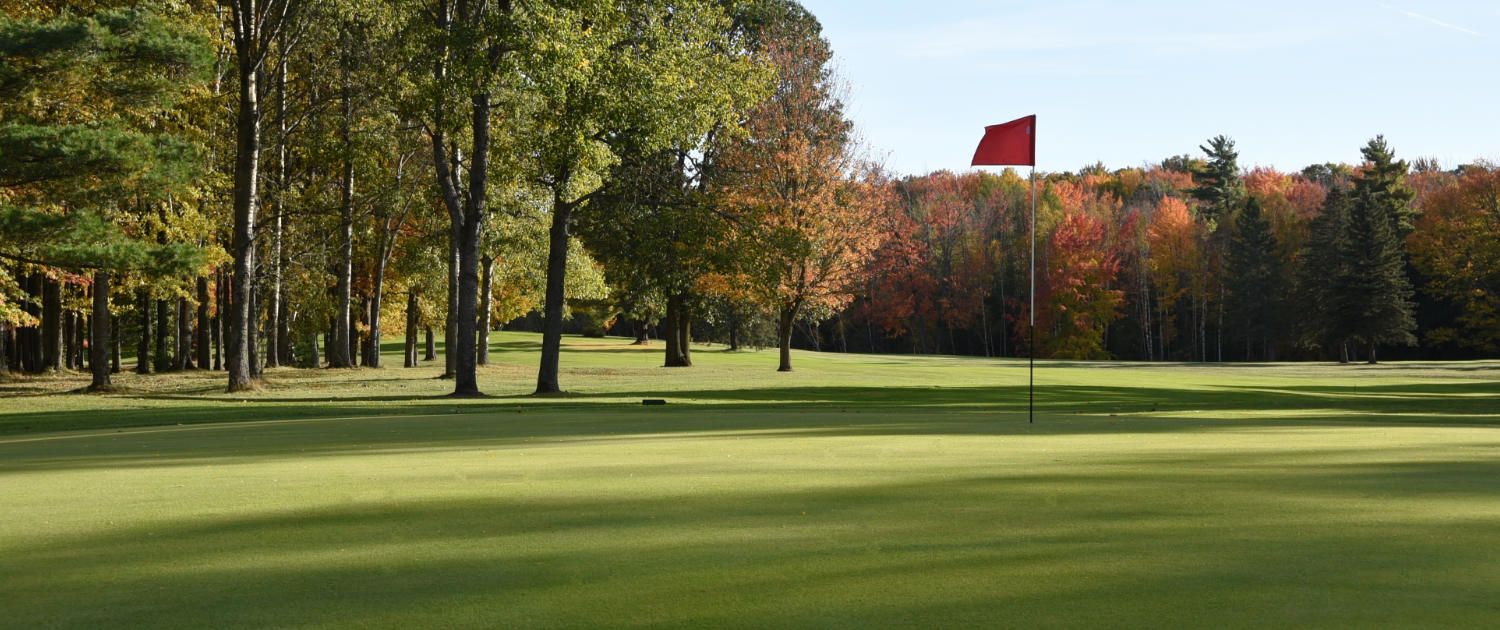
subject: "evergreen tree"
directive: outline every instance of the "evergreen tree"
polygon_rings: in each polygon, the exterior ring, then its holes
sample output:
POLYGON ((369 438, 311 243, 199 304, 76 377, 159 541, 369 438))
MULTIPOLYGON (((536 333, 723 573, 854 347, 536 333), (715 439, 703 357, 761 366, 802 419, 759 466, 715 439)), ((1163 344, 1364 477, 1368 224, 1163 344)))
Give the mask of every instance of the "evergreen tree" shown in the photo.
MULTIPOLYGON (((1240 175, 1233 141, 1226 136, 1220 135, 1210 139, 1208 146, 1199 146, 1208 158, 1204 164, 1192 166, 1192 174, 1197 186, 1188 191, 1192 197, 1200 202, 1198 213, 1205 225, 1206 242, 1204 248, 1208 255, 1219 297, 1217 303, 1216 360, 1223 361, 1223 341, 1226 288, 1224 283, 1226 236, 1226 228, 1234 219, 1234 214, 1242 205, 1245 195, 1245 187, 1240 175)), ((1202 303, 1203 313, 1207 313, 1209 282, 1204 282, 1205 290, 1202 303)), ((1207 361, 1207 351, 1205 347, 1202 358, 1207 361)), ((1202 338, 1206 341, 1206 328, 1202 338)))
POLYGON ((1406 238, 1412 233, 1418 212, 1412 204, 1416 192, 1404 182, 1409 168, 1407 162, 1395 160, 1394 154, 1382 136, 1376 136, 1360 152, 1367 162, 1366 167, 1353 178, 1354 194, 1360 203, 1368 203, 1375 214, 1386 217, 1390 223, 1404 260, 1406 238))
MULTIPOLYGON (((1412 287, 1406 272, 1403 242, 1397 235, 1401 219, 1400 192, 1373 184, 1364 177, 1355 179, 1355 190, 1340 254, 1347 269, 1337 289, 1349 337, 1368 346, 1368 363, 1376 363, 1376 347, 1381 344, 1415 344, 1412 287)), ((1399 169, 1404 172, 1406 166, 1402 162, 1399 169)))
MULTIPOLYGON (((83 17, 67 13, 45 20, 18 20, 0 16, 0 185, 0 258, 46 267, 93 271, 92 336, 94 389, 109 387, 109 362, 104 354, 110 343, 109 287, 113 271, 142 270, 161 275, 189 273, 203 261, 202 252, 186 245, 148 242, 125 232, 114 215, 133 197, 137 205, 181 188, 192 177, 193 146, 164 130, 160 117, 203 77, 209 60, 207 42, 182 25, 143 9, 114 9, 83 17)), ((42 329, 59 330, 60 309, 50 308, 43 313, 42 329)), ((56 356, 57 334, 47 334, 44 343, 50 356, 56 356)), ((55 296, 55 283, 43 291, 55 296)))
POLYGON ((1346 238, 1351 202, 1346 186, 1336 184, 1330 190, 1317 217, 1311 221, 1309 237, 1299 257, 1296 294, 1298 306, 1297 311, 1303 314, 1296 327, 1302 345, 1309 347, 1336 345, 1340 347, 1342 360, 1346 357, 1347 321, 1341 317, 1350 309, 1342 305, 1350 299, 1339 288, 1348 282, 1348 264, 1340 254, 1349 248, 1343 244, 1346 238))
POLYGON ((1275 250, 1277 243, 1269 223, 1263 215, 1260 205, 1254 198, 1250 198, 1235 223, 1235 231, 1230 241, 1227 259, 1227 270, 1231 311, 1236 315, 1245 342, 1246 360, 1252 360, 1258 347, 1264 357, 1269 361, 1275 333, 1280 330, 1280 318, 1283 311, 1283 292, 1280 283, 1281 274, 1275 250))

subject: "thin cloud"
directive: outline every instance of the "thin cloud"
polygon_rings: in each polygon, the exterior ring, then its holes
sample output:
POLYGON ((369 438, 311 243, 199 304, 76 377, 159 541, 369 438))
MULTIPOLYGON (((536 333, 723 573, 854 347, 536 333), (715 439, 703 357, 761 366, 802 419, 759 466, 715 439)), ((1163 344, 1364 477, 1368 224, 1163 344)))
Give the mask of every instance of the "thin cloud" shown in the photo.
POLYGON ((1378 5, 1383 8, 1403 14, 1410 18, 1430 23, 1445 28, 1461 32, 1473 36, 1483 36, 1478 32, 1425 15, 1395 7, 1387 4, 1382 3, 1378 5))

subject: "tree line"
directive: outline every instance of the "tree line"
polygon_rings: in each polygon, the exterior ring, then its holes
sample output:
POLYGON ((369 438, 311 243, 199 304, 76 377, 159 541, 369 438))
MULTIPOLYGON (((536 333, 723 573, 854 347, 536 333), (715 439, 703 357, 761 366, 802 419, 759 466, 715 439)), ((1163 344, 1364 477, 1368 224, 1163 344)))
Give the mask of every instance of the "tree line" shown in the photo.
MULTIPOLYGON (((1037 356, 1056 358, 1209 361, 1333 360, 1374 362, 1388 351, 1407 358, 1475 358, 1500 353, 1500 196, 1500 168, 1477 163, 1443 171, 1433 160, 1401 161, 1383 137, 1376 137, 1360 150, 1364 161, 1356 165, 1324 163, 1289 174, 1270 168, 1241 169, 1233 141, 1221 136, 1208 140, 1200 156, 1178 155, 1148 167, 1109 170, 1098 164, 1073 172, 1040 174, 1038 186, 1037 356)), ((857 302, 836 318, 806 328, 808 343, 862 351, 1024 356, 1029 352, 1026 305, 1029 182, 1010 170, 997 174, 936 172, 898 182, 899 230, 877 253, 857 302)))
MULTIPOLYGON (((560 339, 566 331, 661 339, 666 366, 691 366, 693 338, 780 348, 778 369, 792 370, 789 348, 1023 356, 1027 353, 1025 262, 1028 183, 1013 172, 891 177, 862 155, 816 18, 789 0, 389 0, 361 3, 301 0, 228 0, 218 3, 0 2, 0 372, 89 368, 97 390, 131 357, 138 372, 223 369, 230 392, 253 387, 265 369, 281 366, 379 367, 386 331, 403 330, 405 367, 437 359, 436 335, 455 395, 478 395, 476 367, 488 362, 488 331, 512 323, 542 332, 536 393, 560 392, 560 339)), ((1038 356, 1214 361, 1321 357, 1373 361, 1379 348, 1421 343, 1448 356, 1497 351, 1496 168, 1482 164, 1443 172, 1427 161, 1410 168, 1379 137, 1366 146, 1362 165, 1317 165, 1294 174, 1240 168, 1230 139, 1210 139, 1202 157, 1177 156, 1147 168, 1042 174, 1039 184, 1038 356)))

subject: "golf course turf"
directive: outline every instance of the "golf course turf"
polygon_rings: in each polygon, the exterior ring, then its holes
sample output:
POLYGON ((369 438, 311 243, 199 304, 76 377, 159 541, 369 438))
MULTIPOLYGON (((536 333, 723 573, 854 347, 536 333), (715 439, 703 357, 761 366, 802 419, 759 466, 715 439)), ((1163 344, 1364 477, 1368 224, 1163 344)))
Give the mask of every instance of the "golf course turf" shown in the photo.
MULTIPOLYGON (((350 370, 272 370, 258 393, 224 395, 222 373, 118 375, 119 393, 75 394, 85 375, 0 381, 0 628, 519 628, 676 627, 933 628, 1500 628, 1500 362, 1359 365, 1039 363, 1036 424, 1027 424, 1025 360, 793 353, 793 373, 777 373, 775 351, 730 353, 700 345, 691 368, 661 368, 660 346, 640 349, 621 339, 565 338, 561 396, 531 398, 539 336, 496 332, 491 365, 479 370, 483 399, 446 399, 440 365, 350 370)), ((399 367, 400 347, 388 346, 384 360, 399 367)))

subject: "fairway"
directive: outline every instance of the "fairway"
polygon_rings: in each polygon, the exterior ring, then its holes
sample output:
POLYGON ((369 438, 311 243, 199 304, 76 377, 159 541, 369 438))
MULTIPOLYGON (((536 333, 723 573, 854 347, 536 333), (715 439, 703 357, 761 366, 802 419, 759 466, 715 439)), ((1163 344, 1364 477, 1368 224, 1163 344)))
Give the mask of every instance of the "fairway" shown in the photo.
MULTIPOLYGON (((1018 360, 793 353, 794 373, 775 373, 775 351, 729 353, 699 345, 692 368, 661 369, 660 346, 638 349, 625 340, 564 338, 562 397, 532 398, 538 335, 496 333, 493 364, 479 370, 484 399, 447 400, 439 366, 350 370, 272 370, 258 393, 222 394, 223 373, 116 377, 122 393, 100 397, 66 392, 88 383, 81 377, 0 382, 0 626, 22 628, 397 628, 788 627, 1479 628, 1500 626, 1500 362, 1362 365, 1039 363, 1036 424, 1026 421, 1026 363, 1018 360), (667 406, 641 406, 642 398, 665 398, 667 406)), ((399 365, 399 346, 389 346, 386 363, 399 365)))

